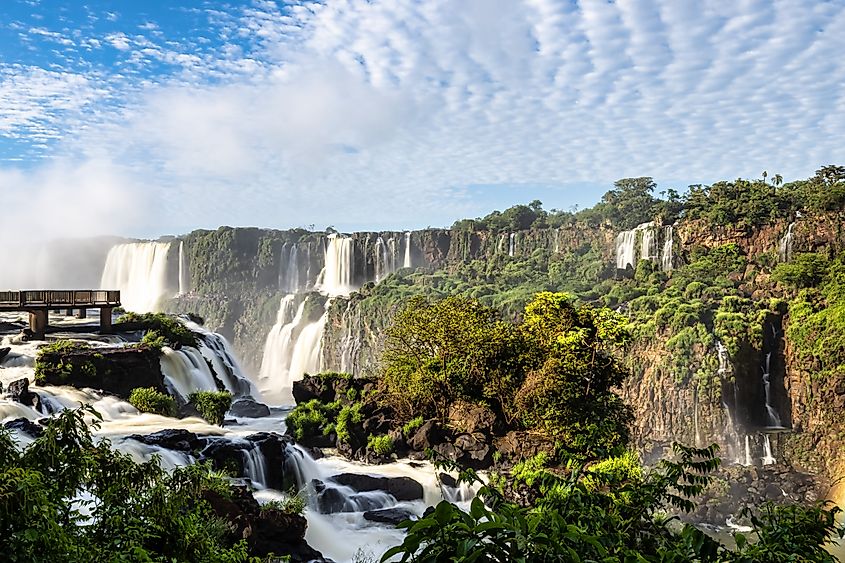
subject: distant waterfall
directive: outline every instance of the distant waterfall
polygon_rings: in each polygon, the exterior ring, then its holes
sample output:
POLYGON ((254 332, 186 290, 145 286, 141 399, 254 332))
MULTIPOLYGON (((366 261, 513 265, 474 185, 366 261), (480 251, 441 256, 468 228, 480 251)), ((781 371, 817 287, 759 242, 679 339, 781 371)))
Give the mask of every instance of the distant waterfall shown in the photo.
POLYGON ((673 260, 674 245, 673 234, 673 226, 669 225, 664 228, 664 243, 661 256, 661 268, 664 272, 668 272, 672 270, 674 265, 673 260))
POLYGON ((321 292, 334 296, 339 295, 347 295, 354 289, 352 276, 354 268, 354 241, 348 237, 343 237, 332 233, 328 238, 328 243, 325 253, 325 266, 322 278, 321 292))
POLYGON ((515 245, 516 233, 511 233, 510 232, 508 241, 509 239, 508 256, 513 258, 515 250, 515 245))
POLYGON ((751 452, 750 440, 750 436, 746 434, 745 437, 745 456, 742 465, 749 466, 753 465, 753 460, 751 452))
POLYGON ((302 290, 300 276, 299 253, 297 242, 289 245, 285 245, 282 250, 280 259, 279 276, 279 289, 289 293, 296 293, 302 290))
POLYGON ((766 412, 767 410, 767 420, 770 427, 781 427, 781 420, 776 410, 772 404, 771 397, 770 369, 771 365, 771 351, 766 356, 762 379, 764 389, 766 412))
POLYGON ((390 264, 389 269, 391 273, 397 270, 398 258, 398 249, 396 241, 394 237, 392 237, 387 241, 387 245, 389 252, 389 262, 390 264))
POLYGON ((637 253, 637 242, 640 238, 639 259, 656 261, 658 258, 656 228, 653 222, 639 224, 635 229, 620 232, 617 236, 615 241, 616 261, 616 267, 623 270, 630 266, 636 269, 638 256, 637 253))
POLYGON ((794 238, 793 231, 795 224, 793 221, 789 225, 786 233, 779 243, 779 257, 781 262, 786 262, 792 260, 794 238))
POLYGON ((373 250, 373 258, 375 273, 375 282, 378 283, 391 273, 390 264, 390 259, 387 246, 383 239, 380 235, 376 240, 373 250))
POLYGON ((405 233, 405 242, 404 255, 403 268, 412 268, 411 251, 411 232, 409 231, 405 233))
POLYGON ((262 395, 272 402, 288 404, 292 401, 291 390, 293 382, 301 379, 304 373, 317 373, 320 369, 321 344, 322 334, 326 319, 325 313, 317 321, 309 323, 305 317, 307 300, 293 295, 287 295, 282 298, 276 321, 266 338, 259 378, 259 387, 262 395))
POLYGON ((190 292, 190 277, 184 247, 184 241, 180 241, 179 246, 179 295, 183 295, 190 292))
POLYGON ((119 289, 121 293, 121 301, 125 310, 137 312, 151 312, 158 311, 165 300, 173 295, 173 286, 169 285, 168 260, 171 243, 143 242, 115 245, 108 253, 100 284, 101 289, 119 289))
POLYGON ((773 455, 771 444, 770 437, 768 433, 763 433, 763 456, 761 460, 763 465, 767 465, 774 464, 776 461, 773 455))
MULTIPOLYGON (((729 454, 732 454, 734 459, 737 464, 743 464, 742 451, 743 447, 740 435, 738 431, 739 426, 736 413, 738 396, 736 384, 733 380, 729 382, 733 390, 733 396, 731 399, 734 405, 732 410, 727 401, 723 399, 722 404, 725 414, 725 425, 723 438, 729 447, 729 454)), ((727 350, 721 341, 717 341, 717 350, 719 367, 717 373, 723 382, 727 380, 731 375, 732 368, 727 350)), ((723 393, 725 383, 723 383, 723 393)))

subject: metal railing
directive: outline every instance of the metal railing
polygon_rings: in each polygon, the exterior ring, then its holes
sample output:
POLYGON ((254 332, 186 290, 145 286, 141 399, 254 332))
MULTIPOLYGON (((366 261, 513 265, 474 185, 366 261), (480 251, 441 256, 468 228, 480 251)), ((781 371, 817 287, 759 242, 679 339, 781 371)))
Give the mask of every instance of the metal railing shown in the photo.
POLYGON ((17 309, 39 307, 54 307, 58 308, 65 307, 115 307, 120 305, 120 291, 116 290, 23 290, 19 291, 0 291, 0 308, 8 309, 13 308, 17 309))

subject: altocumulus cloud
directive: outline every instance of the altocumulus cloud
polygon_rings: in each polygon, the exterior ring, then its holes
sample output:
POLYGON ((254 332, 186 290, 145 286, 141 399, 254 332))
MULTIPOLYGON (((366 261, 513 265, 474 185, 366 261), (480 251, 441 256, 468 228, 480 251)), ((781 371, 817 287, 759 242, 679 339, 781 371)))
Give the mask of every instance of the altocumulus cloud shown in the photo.
MULTIPOLYGON (((205 27, 189 36, 168 37, 168 27, 149 18, 130 29, 121 29, 119 16, 99 35, 91 29, 67 33, 92 52, 106 52, 116 64, 75 67, 69 54, 53 71, 6 65, 0 75, 0 94, 14 112, 0 108, 0 128, 13 134, 58 137, 41 155, 80 169, 69 173, 74 179, 93 162, 111 193, 153 202, 157 212, 115 226, 122 233, 154 234, 222 224, 285 226, 313 224, 348 228, 440 225, 487 210, 484 197, 466 198, 467 186, 512 186, 515 201, 533 199, 526 185, 555 190, 562 205, 575 187, 595 186, 595 199, 616 177, 654 175, 665 187, 759 174, 764 168, 790 179, 809 175, 817 165, 845 161, 841 141, 845 132, 845 33, 845 3, 805 1, 710 2, 499 0, 344 0, 285 4, 263 1, 238 9, 222 6, 195 12, 205 27), (23 78, 41 87, 20 91, 23 78)), ((22 185, 42 182, 37 162, 19 174, 22 185)), ((63 45, 43 26, 37 35, 63 45)), ((3 191, 22 190, 7 180, 3 191)))

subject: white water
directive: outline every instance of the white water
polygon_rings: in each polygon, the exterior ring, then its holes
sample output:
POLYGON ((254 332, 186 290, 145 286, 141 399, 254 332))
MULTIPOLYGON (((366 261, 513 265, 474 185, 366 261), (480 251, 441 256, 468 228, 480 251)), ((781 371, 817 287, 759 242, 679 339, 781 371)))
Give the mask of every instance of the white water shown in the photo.
POLYGON ((657 242, 654 222, 648 222, 639 225, 634 229, 621 232, 617 235, 615 243, 616 251, 616 265, 617 269, 626 269, 629 265, 635 269, 637 265, 637 240, 640 239, 639 259, 650 260, 655 260, 658 258, 657 253, 657 242))
POLYGON ((508 238, 509 242, 508 253, 509 257, 514 257, 516 233, 510 233, 509 237, 508 238))
POLYGON ((185 402, 193 391, 218 391, 217 385, 213 375, 201 353, 195 348, 185 346, 178 350, 174 350, 167 346, 162 349, 163 354, 160 361, 165 380, 165 386, 170 390, 172 394, 180 396, 185 402))
POLYGON ((767 465, 774 464, 776 460, 773 456, 771 444, 770 437, 768 433, 763 433, 763 451, 762 464, 767 465))
POLYGON ((100 284, 101 289, 119 289, 121 293, 121 301, 124 308, 129 311, 140 312, 149 312, 158 311, 165 300, 173 295, 173 288, 168 285, 168 260, 171 243, 143 242, 116 245, 108 253, 100 284))
POLYGON ((332 296, 349 295, 355 288, 353 284, 354 258, 354 249, 353 240, 348 237, 343 237, 333 233, 328 236, 328 242, 325 253, 325 266, 320 287, 320 292, 332 296))
POLYGON ((298 245, 295 243, 291 245, 286 260, 281 263, 280 272, 280 288, 285 290, 290 293, 297 293, 300 289, 300 277, 298 245))
POLYGON ((750 439, 749 435, 745 434, 745 456, 743 465, 748 466, 753 465, 753 459, 751 454, 750 439))
POLYGON ((388 253, 387 245, 382 237, 380 235, 376 240, 374 247, 374 254, 373 259, 375 271, 375 282, 377 283, 381 281, 392 272, 390 266, 390 257, 388 253))
POLYGON ((657 261, 659 257, 658 252, 657 229, 651 222, 647 226, 642 229, 641 241, 640 260, 646 260, 657 261))
POLYGON ((674 265, 674 249, 673 226, 669 225, 664 228, 664 243, 661 258, 661 268, 664 272, 668 272, 672 270, 674 265))
POLYGON ((793 229, 795 224, 794 222, 789 224, 786 234, 781 239, 779 242, 779 257, 781 262, 786 262, 792 260, 794 236, 793 229))
POLYGON ((405 233, 405 242, 403 268, 412 268, 411 247, 411 232, 409 231, 405 233))
MULTIPOLYGON (((729 446, 729 454, 732 454, 735 463, 739 465, 743 465, 744 461, 742 454, 742 441, 738 429, 738 424, 736 418, 736 413, 738 396, 735 382, 731 381, 731 386, 733 390, 733 394, 732 401, 735 408, 731 409, 727 401, 723 396, 722 406, 725 412, 725 417, 724 440, 729 446)), ((732 369, 729 356, 726 348, 721 341, 717 341, 717 351, 719 367, 717 372, 721 379, 725 379, 730 376, 732 369)))
POLYGON ((389 253, 389 272, 393 272, 397 270, 398 260, 398 252, 399 254, 398 246, 394 237, 392 237, 387 241, 387 245, 389 253))
POLYGON ((702 442, 699 423, 699 416, 698 397, 697 386, 693 393, 694 410, 693 412, 694 426, 695 446, 699 448, 702 442))
POLYGON ((779 416, 771 401, 770 367, 771 365, 771 352, 766 354, 765 365, 762 378, 764 388, 765 402, 767 413, 768 425, 774 427, 781 427, 781 421, 779 416))
POLYGON ((276 321, 266 338, 259 379, 259 389, 265 399, 275 404, 293 404, 291 392, 293 382, 301 379, 305 373, 317 373, 320 369, 321 341, 326 319, 326 313, 315 322, 307 323, 304 317, 306 302, 304 298, 293 295, 287 295, 282 298, 276 321))

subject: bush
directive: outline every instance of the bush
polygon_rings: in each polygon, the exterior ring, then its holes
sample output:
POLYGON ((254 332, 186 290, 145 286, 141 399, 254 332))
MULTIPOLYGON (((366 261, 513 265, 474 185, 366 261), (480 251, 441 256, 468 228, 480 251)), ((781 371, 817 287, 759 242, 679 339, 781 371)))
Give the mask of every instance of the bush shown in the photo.
POLYGON ((262 511, 276 510, 286 514, 303 514, 307 504, 306 500, 302 493, 294 490, 287 497, 282 500, 271 500, 260 507, 262 511))
POLYGON ((140 324, 149 332, 155 332, 167 342, 171 346, 187 346, 196 347, 198 343, 196 335, 189 329, 175 318, 169 315, 162 313, 146 313, 140 314, 131 312, 123 315, 117 319, 117 323, 136 323, 140 324))
POLYGON ((349 423, 358 424, 363 421, 363 415, 361 412, 362 403, 354 403, 354 404, 343 407, 337 417, 335 428, 338 442, 349 443, 350 440, 349 423))
POLYGON ((391 437, 387 435, 382 435, 378 436, 374 435, 369 435, 367 443, 367 449, 381 456, 386 456, 393 452, 394 447, 394 443, 391 437))
POLYGON ((193 405, 204 419, 210 423, 219 425, 223 422, 225 414, 231 406, 232 400, 232 394, 226 391, 199 391, 190 394, 189 399, 189 403, 193 405))
POLYGON ((340 407, 336 402, 324 404, 317 399, 297 405, 288 415, 285 422, 288 428, 297 440, 302 440, 309 436, 326 435, 330 433, 332 424, 340 407))
POLYGON ((176 401, 170 396, 151 387, 146 388, 136 388, 132 390, 128 402, 141 412, 156 414, 163 416, 172 417, 176 417, 177 408, 176 401))
POLYGON ((410 436, 413 432, 422 426, 424 422, 424 418, 422 416, 418 416, 407 423, 403 426, 403 434, 406 438, 410 436))

